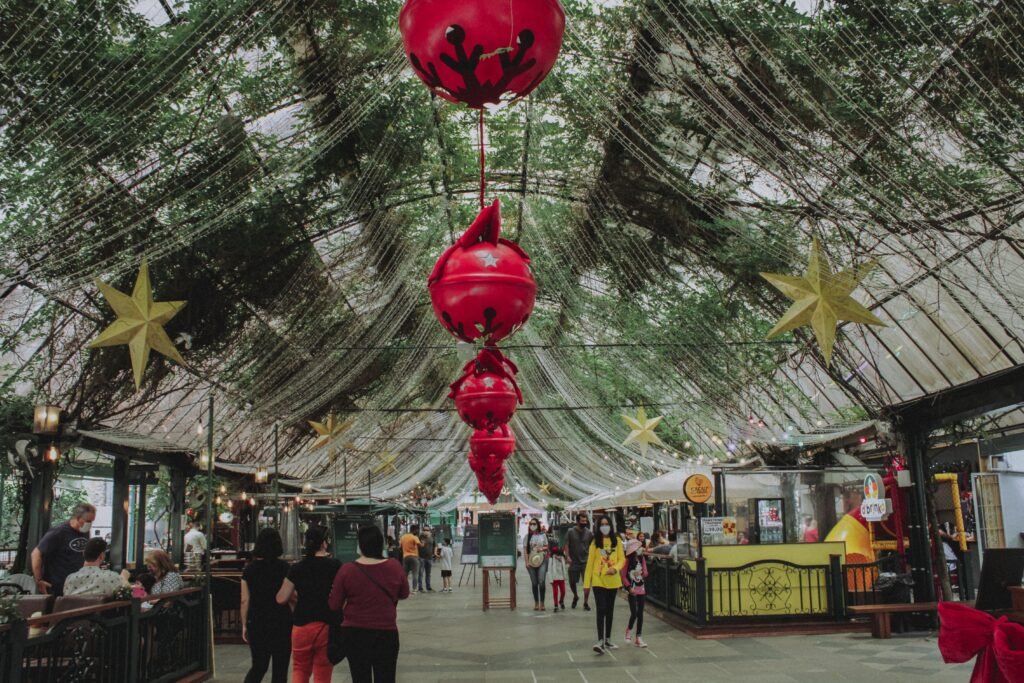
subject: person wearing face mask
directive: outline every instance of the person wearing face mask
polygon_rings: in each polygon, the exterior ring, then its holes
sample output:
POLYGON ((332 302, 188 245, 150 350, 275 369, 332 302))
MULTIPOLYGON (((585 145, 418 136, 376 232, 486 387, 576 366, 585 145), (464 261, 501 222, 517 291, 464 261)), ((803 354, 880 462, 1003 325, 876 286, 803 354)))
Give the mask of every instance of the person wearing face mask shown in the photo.
POLYGON ((528 531, 524 539, 523 552, 531 582, 531 586, 535 602, 534 611, 545 611, 546 576, 549 562, 549 548, 547 536, 541 528, 539 520, 531 519, 528 526, 528 531))
MULTIPOLYGON (((587 513, 578 513, 577 518, 577 523, 567 534, 565 548, 569 566, 568 573, 570 588, 573 594, 572 609, 576 608, 579 600, 577 585, 586 568, 589 547, 593 539, 593 535, 589 528, 587 513)), ((584 611, 590 611, 589 600, 590 590, 584 588, 584 611)))
POLYGON ((49 530, 42 538, 31 554, 31 566, 38 593, 62 596, 65 579, 71 574, 81 569, 84 564, 84 551, 89 538, 92 523, 96 515, 96 508, 88 503, 80 503, 74 507, 70 520, 49 530))
POLYGON ((622 544, 617 535, 613 534, 610 518, 604 515, 599 518, 594 538, 589 548, 588 557, 584 578, 584 589, 592 589, 595 596, 598 640, 592 648, 599 656, 611 649, 619 649, 611 640, 611 632, 613 612, 617 593, 622 586, 621 571, 625 564, 625 558, 622 544))

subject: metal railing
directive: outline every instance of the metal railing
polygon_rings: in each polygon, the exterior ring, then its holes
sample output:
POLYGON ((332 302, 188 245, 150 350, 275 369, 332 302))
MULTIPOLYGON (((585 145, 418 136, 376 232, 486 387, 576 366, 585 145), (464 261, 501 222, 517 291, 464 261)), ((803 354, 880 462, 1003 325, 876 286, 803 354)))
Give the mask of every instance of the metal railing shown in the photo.
POLYGON ((756 561, 739 567, 707 568, 704 559, 694 560, 692 569, 686 564, 677 564, 666 558, 648 557, 647 597, 649 602, 701 626, 709 623, 735 621, 767 621, 797 619, 843 619, 846 615, 841 557, 832 555, 829 565, 801 565, 779 560, 756 561))
POLYGON ((87 681, 91 683, 162 683, 177 680, 190 674, 209 670, 208 623, 207 591, 201 588, 190 588, 181 591, 149 597, 149 605, 141 599, 103 603, 95 606, 53 613, 0 627, 0 680, 12 683, 53 683, 67 681, 87 681))
POLYGON ((887 601, 877 588, 877 581, 882 573, 889 573, 898 574, 902 572, 901 562, 898 556, 888 556, 873 562, 846 564, 842 572, 845 600, 846 606, 855 606, 879 604, 887 601))

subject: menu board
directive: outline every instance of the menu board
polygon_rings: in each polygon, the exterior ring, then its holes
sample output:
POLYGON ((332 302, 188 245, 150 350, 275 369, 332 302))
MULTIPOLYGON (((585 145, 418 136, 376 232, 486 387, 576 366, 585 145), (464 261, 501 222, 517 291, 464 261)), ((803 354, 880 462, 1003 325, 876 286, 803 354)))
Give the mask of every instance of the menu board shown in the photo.
POLYGON ((515 568, 517 555, 517 528, 515 515, 511 513, 488 513, 479 515, 479 566, 486 568, 515 568))
POLYGON ((478 527, 475 525, 466 525, 464 528, 460 564, 477 564, 479 555, 479 542, 478 527))
POLYGON ((737 530, 736 517, 705 517, 700 520, 701 536, 701 540, 702 546, 732 545, 737 544, 737 530))

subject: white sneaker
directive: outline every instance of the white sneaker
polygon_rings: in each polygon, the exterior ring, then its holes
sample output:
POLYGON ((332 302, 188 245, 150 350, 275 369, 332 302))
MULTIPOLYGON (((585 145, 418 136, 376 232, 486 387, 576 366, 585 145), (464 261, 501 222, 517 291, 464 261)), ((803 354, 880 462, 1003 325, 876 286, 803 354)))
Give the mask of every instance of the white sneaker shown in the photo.
POLYGON ((602 655, 606 653, 605 647, 605 643, 601 641, 597 641, 593 647, 594 652, 599 655, 602 655))
POLYGON ((628 642, 632 642, 633 638, 632 630, 631 629, 627 629, 625 633, 625 640, 628 644, 628 642))
POLYGON ((637 636, 635 640, 635 646, 639 648, 647 648, 648 646, 641 638, 640 636, 637 636))
POLYGON ((609 640, 605 640, 604 642, 604 646, 606 650, 614 649, 618 649, 618 646, 613 643, 609 640))

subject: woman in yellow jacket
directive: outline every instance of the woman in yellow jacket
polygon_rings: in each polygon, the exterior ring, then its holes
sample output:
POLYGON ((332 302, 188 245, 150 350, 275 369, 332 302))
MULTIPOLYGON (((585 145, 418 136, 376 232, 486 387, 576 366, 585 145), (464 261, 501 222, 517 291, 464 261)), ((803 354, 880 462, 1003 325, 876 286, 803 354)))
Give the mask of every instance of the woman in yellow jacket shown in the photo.
POLYGON ((618 649, 611 641, 611 630, 614 606, 618 590, 623 586, 620 572, 625 564, 625 557, 620 539, 612 532, 611 521, 607 516, 601 515, 594 531, 594 539, 589 548, 588 558, 584 578, 584 590, 590 589, 595 597, 598 639, 593 648, 598 655, 603 655, 610 649, 618 649))

